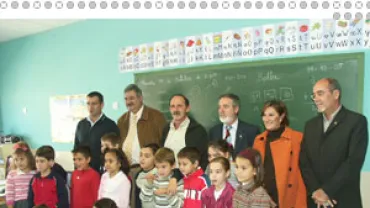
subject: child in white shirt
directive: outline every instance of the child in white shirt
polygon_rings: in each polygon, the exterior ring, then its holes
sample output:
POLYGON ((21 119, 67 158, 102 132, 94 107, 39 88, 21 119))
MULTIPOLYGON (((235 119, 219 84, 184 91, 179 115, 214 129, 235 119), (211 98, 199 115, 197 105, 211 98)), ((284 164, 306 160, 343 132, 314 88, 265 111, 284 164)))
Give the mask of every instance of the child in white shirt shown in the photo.
POLYGON ((131 181, 127 177, 129 171, 129 167, 127 158, 121 149, 110 149, 105 152, 104 157, 104 161, 106 172, 102 176, 100 185, 99 190, 98 199, 105 198, 110 198, 116 203, 118 208, 129 208, 130 198, 131 181))

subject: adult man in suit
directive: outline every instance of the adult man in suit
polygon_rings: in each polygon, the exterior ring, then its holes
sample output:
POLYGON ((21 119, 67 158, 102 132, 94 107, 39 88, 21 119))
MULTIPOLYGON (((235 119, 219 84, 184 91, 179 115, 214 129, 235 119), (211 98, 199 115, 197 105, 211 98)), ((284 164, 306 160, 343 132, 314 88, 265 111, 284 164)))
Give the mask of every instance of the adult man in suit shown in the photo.
MULTIPOLYGON (((124 89, 125 97, 125 101, 128 111, 119 118, 117 123, 122 141, 121 146, 127 157, 130 163, 130 177, 134 179, 140 168, 140 153, 141 147, 151 143, 155 143, 159 145, 162 137, 163 128, 166 122, 164 115, 159 111, 145 105, 144 106, 142 90, 135 84, 130 84, 124 89)), ((135 202, 136 184, 134 181, 131 187, 131 197, 130 204, 132 208, 136 208, 135 202)))
POLYGON ((115 122, 106 116, 102 111, 104 104, 104 99, 103 95, 99 92, 93 91, 95 92, 90 92, 87 96, 87 107, 89 114, 89 116, 81 120, 77 125, 75 134, 74 147, 81 145, 86 145, 90 147, 92 153, 91 162, 91 167, 97 171, 101 173, 100 168, 102 164, 101 155, 101 138, 104 134, 109 133, 114 133, 119 134, 119 130, 115 122))
POLYGON ((177 154, 182 148, 187 147, 195 147, 201 152, 201 158, 200 165, 204 171, 207 165, 207 152, 208 140, 207 133, 204 127, 200 124, 194 119, 188 116, 188 112, 190 111, 190 103, 187 97, 181 94, 176 94, 170 97, 169 109, 172 115, 172 121, 165 126, 163 131, 162 146, 170 148, 173 150, 177 159, 177 154))
POLYGON ((228 141, 231 146, 232 144, 234 151, 233 153, 234 159, 237 154, 243 150, 248 147, 253 147, 254 139, 260 132, 258 127, 238 119, 238 115, 240 107, 240 100, 238 96, 234 94, 224 94, 219 97, 218 108, 219 118, 222 123, 218 124, 211 128, 209 135, 209 140, 218 140, 223 139, 228 141))
POLYGON ((368 136, 367 121, 364 116, 347 109, 340 103, 341 95, 341 88, 337 80, 330 78, 325 78, 320 80, 314 85, 312 98, 320 114, 307 122, 305 127, 300 156, 300 166, 308 194, 308 207, 312 208, 320 206, 326 207, 334 205, 339 208, 362 208, 360 189, 360 176, 367 149, 368 141, 368 136))

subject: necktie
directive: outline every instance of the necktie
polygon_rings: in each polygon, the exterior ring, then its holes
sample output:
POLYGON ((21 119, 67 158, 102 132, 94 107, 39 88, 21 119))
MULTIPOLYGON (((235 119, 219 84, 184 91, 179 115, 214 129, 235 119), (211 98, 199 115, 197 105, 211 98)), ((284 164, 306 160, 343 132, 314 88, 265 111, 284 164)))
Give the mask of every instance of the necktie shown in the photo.
POLYGON ((233 126, 226 126, 226 134, 224 140, 225 140, 230 144, 232 145, 231 136, 230 131, 232 127, 233 126))
POLYGON ((130 122, 129 130, 127 135, 123 146, 123 150, 125 153, 128 159, 130 165, 132 162, 132 146, 135 135, 136 137, 137 131, 137 120, 136 115, 132 115, 132 119, 131 117, 130 122))

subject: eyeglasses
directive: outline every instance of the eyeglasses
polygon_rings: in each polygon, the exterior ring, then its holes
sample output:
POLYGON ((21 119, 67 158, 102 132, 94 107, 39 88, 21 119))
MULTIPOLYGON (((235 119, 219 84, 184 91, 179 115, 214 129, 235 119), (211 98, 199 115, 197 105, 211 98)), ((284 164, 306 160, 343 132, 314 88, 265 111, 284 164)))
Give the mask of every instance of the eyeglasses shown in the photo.
POLYGON ((313 100, 317 97, 321 97, 327 92, 331 92, 331 93, 336 89, 330 89, 326 90, 320 90, 315 93, 311 94, 311 99, 313 100))

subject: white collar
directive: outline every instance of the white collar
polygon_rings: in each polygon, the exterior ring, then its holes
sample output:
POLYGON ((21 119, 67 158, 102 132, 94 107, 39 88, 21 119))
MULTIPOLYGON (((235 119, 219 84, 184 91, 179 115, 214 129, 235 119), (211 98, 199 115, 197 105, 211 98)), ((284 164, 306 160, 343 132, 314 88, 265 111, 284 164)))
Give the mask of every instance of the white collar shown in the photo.
POLYGON ((327 119, 325 115, 323 113, 323 117, 325 121, 332 121, 333 119, 338 113, 342 107, 342 105, 341 105, 331 114, 330 119, 327 119))
POLYGON ((137 120, 138 119, 142 117, 142 116, 144 105, 142 105, 138 112, 135 114, 134 114, 131 110, 130 115, 131 118, 133 116, 136 115, 137 120))
MULTIPOLYGON (((238 126, 238 117, 233 123, 231 126, 232 128, 230 129, 235 129, 236 130, 238 126)), ((228 125, 224 123, 223 125, 225 129, 228 125)))
POLYGON ((92 125, 99 121, 103 115, 103 113, 101 113, 97 120, 94 122, 90 119, 90 116, 87 116, 86 118, 92 125))
MULTIPOLYGON (((188 116, 186 116, 186 118, 180 123, 179 128, 182 128, 188 126, 188 125, 190 122, 190 120, 188 116)), ((175 128, 174 123, 174 121, 171 121, 171 128, 175 128)))

